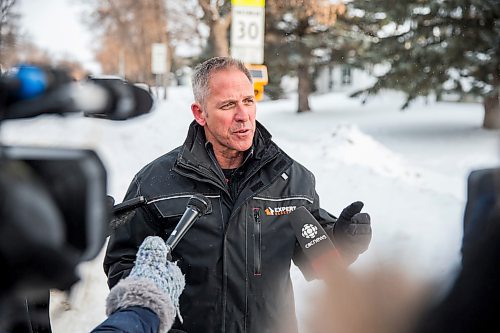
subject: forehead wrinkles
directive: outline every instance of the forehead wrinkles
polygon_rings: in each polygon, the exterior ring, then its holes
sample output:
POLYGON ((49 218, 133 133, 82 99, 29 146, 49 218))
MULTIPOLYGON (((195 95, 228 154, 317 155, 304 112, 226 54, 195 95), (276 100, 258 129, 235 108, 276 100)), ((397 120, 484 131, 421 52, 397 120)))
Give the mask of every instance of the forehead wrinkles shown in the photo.
POLYGON ((245 74, 236 68, 230 68, 228 69, 223 69, 212 72, 207 85, 207 95, 211 95, 215 92, 220 98, 231 100, 236 100, 253 96, 253 83, 249 81, 245 74), (220 88, 216 92, 216 87, 220 88))

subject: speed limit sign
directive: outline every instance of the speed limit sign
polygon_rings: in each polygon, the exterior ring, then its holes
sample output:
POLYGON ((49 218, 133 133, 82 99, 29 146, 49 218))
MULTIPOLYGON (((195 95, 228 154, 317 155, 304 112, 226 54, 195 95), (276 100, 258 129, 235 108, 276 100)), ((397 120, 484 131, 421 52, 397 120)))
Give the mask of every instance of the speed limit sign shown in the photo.
POLYGON ((231 56, 249 64, 262 64, 264 61, 264 24, 265 12, 264 8, 265 4, 265 0, 232 0, 232 12, 231 35, 231 56))

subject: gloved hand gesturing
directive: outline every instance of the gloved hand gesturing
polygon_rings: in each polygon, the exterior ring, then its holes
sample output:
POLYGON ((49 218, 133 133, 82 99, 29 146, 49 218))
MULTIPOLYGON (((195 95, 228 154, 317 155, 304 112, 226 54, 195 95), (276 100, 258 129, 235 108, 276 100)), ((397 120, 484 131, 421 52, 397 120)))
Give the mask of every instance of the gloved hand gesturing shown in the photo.
POLYGON ((185 286, 185 278, 177 265, 167 260, 167 248, 163 238, 156 236, 149 236, 143 242, 138 250, 135 264, 129 276, 118 283, 111 291, 107 299, 106 310, 107 315, 124 308, 132 306, 140 306, 149 308, 158 315, 160 322, 160 327, 159 332, 167 332, 171 327, 177 313, 181 319, 179 311, 179 298, 185 286))
POLYGON ((367 213, 360 213, 364 205, 361 201, 357 201, 344 208, 334 225, 333 234, 334 244, 338 246, 343 254, 356 257, 360 254, 367 250, 372 236, 370 217, 367 213))

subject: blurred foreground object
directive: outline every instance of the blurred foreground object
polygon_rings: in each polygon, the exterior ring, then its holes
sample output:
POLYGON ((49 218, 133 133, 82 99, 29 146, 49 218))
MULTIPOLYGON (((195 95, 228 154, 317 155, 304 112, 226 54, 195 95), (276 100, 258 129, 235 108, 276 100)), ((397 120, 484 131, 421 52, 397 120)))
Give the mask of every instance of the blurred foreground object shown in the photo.
MULTIPOLYGON (((185 286, 185 279, 177 265, 167 260, 168 248, 162 238, 157 236, 149 236, 142 243, 137 253, 137 258, 130 275, 112 288, 107 299, 106 312, 110 317, 93 331, 94 333, 101 332, 150 332, 135 323, 140 322, 146 327, 156 325, 156 320, 149 319, 149 314, 129 315, 131 314, 121 315, 134 307, 148 308, 159 317, 159 327, 158 332, 167 332, 171 327, 177 314, 180 319, 179 306, 179 298, 185 286), (121 320, 116 320, 116 317, 121 317, 121 320)), ((151 331, 155 331, 154 326, 151 331)))
MULTIPOLYGON (((3 270, 0 276, 0 332, 16 332, 30 318, 49 317, 28 311, 30 302, 46 302, 49 288, 68 290, 78 279, 76 269, 79 263, 95 258, 103 246, 108 233, 108 225, 113 204, 106 195, 107 189, 107 175, 103 163, 94 151, 86 149, 76 149, 18 146, 5 146, 0 144, 0 264, 3 270)), ((124 81, 116 84, 102 84, 90 82, 75 82, 65 70, 45 66, 21 65, 0 76, 0 121, 33 117, 45 114, 85 113, 113 120, 124 120, 149 112, 153 106, 152 97, 144 90, 124 81)), ((49 323, 28 323, 31 328, 38 324, 50 327, 49 323)))
POLYGON ((500 204, 499 198, 500 190, 500 168, 472 171, 468 179, 468 195, 464 218, 464 234, 462 246, 462 267, 453 285, 445 297, 427 312, 422 321, 417 333, 458 332, 500 332, 500 321, 498 317, 500 310, 500 204))
POLYGON ((65 70, 51 67, 28 65, 21 65, 12 69, 0 78, 0 108, 2 115, 2 119, 9 119, 28 118, 44 114, 61 114, 79 112, 83 112, 85 116, 104 118, 114 120, 124 120, 148 113, 153 108, 153 98, 147 91, 124 80, 91 77, 87 81, 75 82, 65 70))
MULTIPOLYGON (((468 195, 464 218, 464 232, 462 248, 462 265, 451 286, 431 286, 425 281, 416 281, 396 267, 379 267, 376 271, 364 272, 362 277, 346 269, 332 269, 322 289, 309 300, 315 304, 314 311, 305 323, 307 333, 347 332, 352 333, 440 333, 444 332, 465 333, 500 332, 500 321, 498 317, 500 309, 500 267, 499 263, 500 251, 500 168, 473 171, 468 177, 468 195)), ((335 267, 333 264, 325 267, 335 267)))

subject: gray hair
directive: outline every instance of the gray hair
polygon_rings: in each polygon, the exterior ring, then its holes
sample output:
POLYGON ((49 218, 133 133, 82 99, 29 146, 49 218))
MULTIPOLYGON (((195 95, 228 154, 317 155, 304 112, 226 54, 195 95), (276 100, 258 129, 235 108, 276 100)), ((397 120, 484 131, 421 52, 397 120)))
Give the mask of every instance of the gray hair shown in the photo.
POLYGON ((216 71, 234 68, 244 73, 252 84, 252 78, 250 72, 240 60, 228 57, 215 57, 207 60, 195 67, 192 77, 192 88, 195 101, 203 105, 204 105, 206 99, 209 94, 209 83, 210 75, 216 71))

